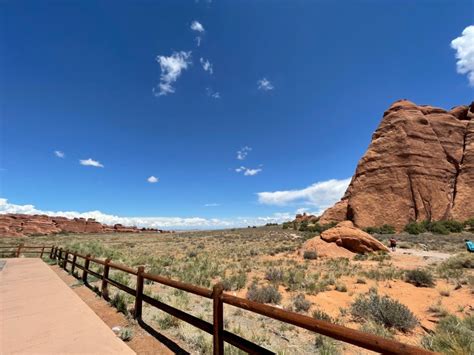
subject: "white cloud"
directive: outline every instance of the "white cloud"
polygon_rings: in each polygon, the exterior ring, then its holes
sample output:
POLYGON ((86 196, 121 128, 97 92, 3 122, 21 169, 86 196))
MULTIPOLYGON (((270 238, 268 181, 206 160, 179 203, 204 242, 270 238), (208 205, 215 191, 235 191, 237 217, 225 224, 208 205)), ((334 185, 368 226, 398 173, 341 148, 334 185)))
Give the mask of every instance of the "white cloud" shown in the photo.
POLYGON ((63 158, 65 157, 65 153, 61 151, 57 150, 54 151, 55 156, 59 158, 63 158))
POLYGON ((196 44, 199 48, 201 44, 201 42, 202 40, 200 36, 198 36, 194 39, 196 40, 196 44))
POLYGON ((461 74, 467 74, 470 86, 474 86, 474 25, 472 25, 467 27, 463 30, 462 35, 458 37, 451 42, 451 47, 456 50, 457 66, 457 72, 461 74))
POLYGON ((201 57, 200 60, 200 62, 204 70, 205 71, 212 75, 213 73, 213 66, 210 62, 209 60, 205 60, 205 59, 201 57))
POLYGON ((202 24, 197 21, 193 21, 190 27, 192 29, 190 30, 196 31, 201 33, 205 31, 205 30, 202 24))
POLYGON ((105 166, 98 161, 94 160, 90 158, 89 159, 81 160, 80 159, 80 164, 86 166, 90 166, 103 168, 105 166))
POLYGON ((249 225, 264 225, 267 223, 279 223, 293 219, 292 213, 284 212, 274 213, 273 215, 260 217, 238 217, 231 219, 205 218, 199 217, 122 217, 114 215, 106 214, 100 211, 76 212, 78 211, 47 211, 38 209, 31 205, 18 205, 10 203, 4 198, 0 198, 0 214, 14 213, 23 214, 42 214, 50 216, 60 216, 70 218, 93 218, 102 223, 112 225, 119 223, 128 226, 132 226, 165 229, 210 229, 240 227, 245 227, 249 225))
POLYGON ((351 180, 350 178, 339 180, 333 179, 326 181, 318 182, 303 189, 297 190, 289 190, 269 192, 261 192, 257 194, 259 202, 263 204, 272 205, 283 206, 291 204, 303 204, 310 205, 319 209, 316 213, 321 213, 324 209, 329 207, 341 199, 351 180))
POLYGON ((210 88, 206 88, 206 90, 207 96, 208 96, 215 99, 220 99, 220 97, 221 97, 219 92, 215 91, 214 91, 210 88))
POLYGON ((179 51, 181 52, 175 52, 170 56, 157 56, 156 60, 160 65, 161 72, 160 81, 158 88, 154 88, 153 91, 156 96, 160 96, 169 94, 175 92, 173 85, 181 75, 182 71, 187 69, 192 63, 191 58, 191 52, 179 51))
POLYGON ((203 205, 205 206, 203 207, 217 207, 221 205, 218 203, 207 203, 203 205))
POLYGON ((245 146, 238 151, 237 152, 237 159, 240 160, 244 160, 252 149, 252 148, 248 146, 245 146))
POLYGON ((155 176, 151 176, 147 178, 147 181, 150 183, 155 183, 159 182, 159 178, 156 178, 155 176))
POLYGON ((258 83, 258 88, 259 90, 268 91, 273 90, 274 88, 273 84, 268 80, 265 78, 261 78, 263 79, 258 80, 257 85, 258 83))
POLYGON ((242 173, 241 172, 245 175, 243 176, 252 176, 256 175, 262 171, 264 169, 259 168, 251 169, 252 168, 247 168, 243 166, 239 167, 234 170, 238 173, 242 173))

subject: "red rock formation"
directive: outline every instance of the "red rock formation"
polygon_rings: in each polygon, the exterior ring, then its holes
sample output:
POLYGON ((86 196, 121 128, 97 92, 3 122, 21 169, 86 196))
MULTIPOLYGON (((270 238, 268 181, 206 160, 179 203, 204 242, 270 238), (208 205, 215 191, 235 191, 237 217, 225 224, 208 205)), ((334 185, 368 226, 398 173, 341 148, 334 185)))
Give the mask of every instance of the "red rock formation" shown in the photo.
POLYGON ((411 221, 454 219, 461 221, 474 216, 474 103, 469 106, 458 106, 449 111, 429 106, 418 106, 408 100, 401 100, 394 103, 384 114, 382 121, 373 135, 371 144, 359 163, 350 185, 341 201, 324 212, 320 219, 321 224, 349 219, 359 227, 378 226, 388 223, 400 230, 411 221))
POLYGON ((313 215, 309 215, 305 213, 301 214, 297 214, 294 221, 298 223, 304 222, 311 223, 315 223, 317 222, 319 218, 317 216, 313 215))
POLYGON ((0 237, 5 236, 16 237, 40 235, 48 235, 60 233, 87 233, 98 234, 119 232, 122 233, 157 232, 162 233, 166 231, 150 228, 139 229, 136 227, 128 227, 117 224, 113 227, 102 224, 92 219, 77 218, 71 219, 63 217, 51 217, 44 215, 0 214, 0 237))
POLYGON ((350 251, 356 253, 362 253, 380 251, 389 252, 388 248, 369 234, 355 227, 351 221, 344 221, 339 223, 334 227, 327 230, 321 233, 320 237, 324 242, 333 243, 350 251))

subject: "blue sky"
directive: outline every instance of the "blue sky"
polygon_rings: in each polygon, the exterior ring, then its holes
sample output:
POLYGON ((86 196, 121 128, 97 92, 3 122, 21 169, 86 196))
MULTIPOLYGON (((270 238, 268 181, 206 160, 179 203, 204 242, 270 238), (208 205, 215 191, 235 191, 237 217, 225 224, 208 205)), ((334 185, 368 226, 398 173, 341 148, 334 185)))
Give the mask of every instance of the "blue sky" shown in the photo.
POLYGON ((125 1, 80 1, 5 1, 1 3, 0 75, 1 79, 0 212, 45 212, 55 214, 68 210, 71 216, 90 211, 102 221, 117 221, 112 216, 149 218, 124 220, 131 223, 177 227, 217 227, 286 219, 302 208, 317 212, 340 198, 386 108, 397 99, 406 98, 417 103, 447 108, 472 102, 474 92, 467 76, 474 72, 472 36, 462 36, 463 30, 474 23, 474 1, 125 1), (456 49, 450 42, 459 37, 465 42, 456 49), (458 60, 465 60, 463 69, 455 66, 458 60), (283 191, 275 195, 257 193, 283 191), (154 176, 158 182, 147 181, 154 176))

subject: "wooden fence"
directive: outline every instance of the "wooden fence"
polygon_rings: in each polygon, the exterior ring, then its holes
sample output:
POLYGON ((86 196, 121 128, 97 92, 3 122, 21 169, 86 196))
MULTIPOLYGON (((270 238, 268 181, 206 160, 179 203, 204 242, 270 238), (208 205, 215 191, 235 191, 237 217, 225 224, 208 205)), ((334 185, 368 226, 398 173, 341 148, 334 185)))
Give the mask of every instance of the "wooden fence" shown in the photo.
POLYGON ((328 322, 315 319, 310 317, 230 295, 224 292, 222 284, 218 283, 211 289, 200 287, 145 272, 143 265, 136 269, 123 265, 114 263, 109 259, 102 260, 89 255, 84 255, 54 246, 46 247, 32 247, 22 245, 15 247, 0 247, 0 255, 4 254, 3 249, 11 249, 6 254, 15 257, 25 254, 38 254, 43 257, 45 251, 49 253, 49 257, 58 261, 58 265, 73 275, 77 269, 82 270, 81 280, 87 284, 89 274, 101 280, 100 295, 108 300, 108 288, 109 284, 135 297, 134 318, 141 322, 143 302, 153 306, 213 336, 213 354, 224 354, 224 341, 250 354, 273 354, 273 352, 262 347, 224 329, 224 304, 230 305, 271 318, 326 336, 370 350, 385 354, 434 354, 427 350, 328 322), (143 293, 145 279, 213 300, 213 323, 208 322, 155 299, 143 293), (133 289, 110 278, 109 273, 112 268, 136 276, 136 288, 133 289), (103 270, 101 274, 91 270, 91 262, 103 266, 103 270), (85 260, 82 265, 78 263, 79 259, 85 260))

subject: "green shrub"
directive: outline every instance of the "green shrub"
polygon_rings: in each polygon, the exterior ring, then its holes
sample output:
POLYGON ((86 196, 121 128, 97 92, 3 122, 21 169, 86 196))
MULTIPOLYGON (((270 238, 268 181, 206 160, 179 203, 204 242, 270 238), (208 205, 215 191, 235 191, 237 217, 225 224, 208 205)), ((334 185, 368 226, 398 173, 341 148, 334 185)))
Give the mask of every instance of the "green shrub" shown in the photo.
POLYGON ((404 332, 412 330, 418 323, 418 321, 411 311, 406 306, 387 296, 380 296, 375 292, 369 292, 369 294, 361 295, 355 300, 351 306, 351 314, 355 319, 371 320, 388 328, 394 328, 404 332))
POLYGON ((311 306, 311 302, 305 299, 305 298, 304 294, 300 293, 294 298, 293 302, 293 306, 296 312, 304 311, 304 312, 308 311, 311 306))
POLYGON ((161 329, 166 330, 172 328, 177 328, 179 325, 179 319, 169 314, 165 314, 164 316, 156 319, 156 320, 159 325, 161 329))
POLYGON ((278 282, 282 282, 284 278, 284 273, 282 269, 272 268, 271 268, 267 270, 265 275, 265 279, 271 282, 278 283, 278 282))
POLYGON ((417 287, 433 287, 434 285, 433 275, 428 270, 418 269, 412 269, 414 270, 410 270, 406 271, 405 275, 406 279, 406 282, 410 283, 416 286, 417 287))
POLYGON ((460 222, 452 220, 444 220, 440 221, 429 221, 415 222, 411 222, 405 226, 405 231, 411 234, 416 235, 427 231, 437 234, 446 235, 450 233, 458 233, 462 232, 464 228, 464 224, 460 222))
POLYGON ((423 233, 427 231, 424 225, 420 223, 414 222, 410 222, 405 226, 404 231, 405 231, 410 234, 415 235, 419 235, 417 234, 423 233))
POLYGON ((314 345, 318 352, 317 351, 318 354, 329 355, 335 355, 340 354, 340 351, 338 346, 338 342, 328 337, 321 335, 317 334, 319 335, 316 335, 314 345))
POLYGON ((306 250, 308 251, 304 251, 303 258, 308 260, 312 260, 317 259, 317 253, 314 251, 306 250))
POLYGON ((394 337, 393 331, 380 324, 373 321, 366 321, 360 328, 360 330, 364 332, 373 334, 382 337, 390 339, 393 339, 394 337))
POLYGON ((245 272, 241 271, 240 273, 234 274, 229 277, 222 280, 222 283, 225 291, 235 291, 244 288, 247 282, 247 276, 245 272))
POLYGON ((262 286, 260 287, 254 282, 249 288, 246 296, 249 300, 261 303, 269 303, 278 304, 281 300, 282 297, 278 290, 273 286, 269 285, 270 286, 262 286))
POLYGON ((474 229, 474 218, 471 218, 469 219, 464 222, 464 226, 469 229, 474 229))
POLYGON ((368 227, 364 229, 367 233, 372 234, 395 234, 395 229, 393 226, 386 224, 383 225, 379 227, 371 226, 373 227, 368 227))
POLYGON ((133 337, 133 331, 129 328, 122 328, 120 331, 119 335, 120 339, 121 339, 126 342, 131 340, 133 337))
POLYGON ((317 309, 312 312, 312 317, 318 320, 326 321, 328 322, 335 323, 335 320, 325 312, 319 309, 317 309))
POLYGON ((449 315, 441 319, 436 327, 434 334, 426 336, 423 338, 421 343, 423 347, 429 350, 439 352, 445 354, 450 354, 469 355, 474 353, 474 315, 466 316, 463 320, 453 315, 449 315))
POLYGON ((122 313, 126 315, 128 314, 127 304, 125 296, 121 293, 116 293, 110 301, 111 305, 115 307, 117 310, 117 311, 122 313))

